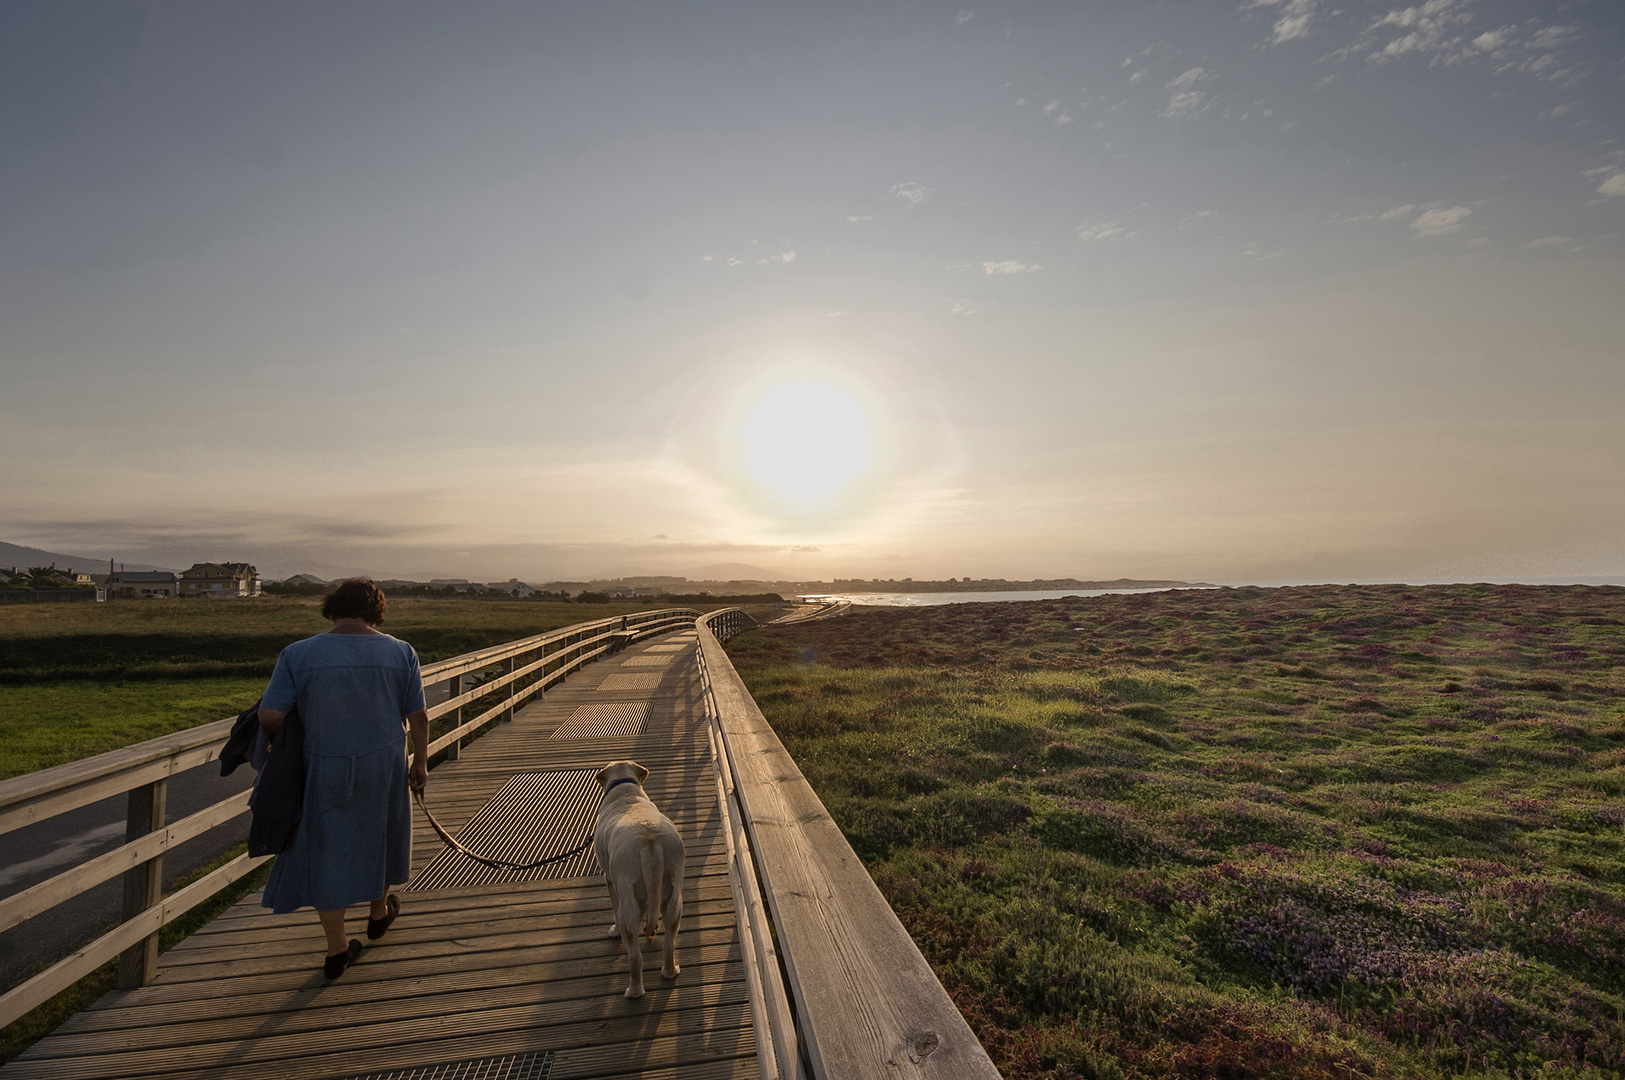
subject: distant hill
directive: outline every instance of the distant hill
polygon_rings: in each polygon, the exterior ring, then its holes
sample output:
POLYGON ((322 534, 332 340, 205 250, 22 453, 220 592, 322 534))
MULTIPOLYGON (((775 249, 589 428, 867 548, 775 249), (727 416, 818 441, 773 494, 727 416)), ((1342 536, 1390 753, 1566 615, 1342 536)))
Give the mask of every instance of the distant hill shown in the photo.
MULTIPOLYGON (((104 557, 64 554, 0 541, 0 565, 23 568, 55 564, 60 569, 72 569, 84 573, 107 573, 108 559, 104 557)), ((117 564, 130 571, 171 570, 175 568, 116 560, 117 564)))
POLYGON ((784 579, 783 573, 744 563, 719 563, 687 569, 681 573, 692 580, 708 580, 727 581, 731 580, 752 581, 776 581, 784 579))

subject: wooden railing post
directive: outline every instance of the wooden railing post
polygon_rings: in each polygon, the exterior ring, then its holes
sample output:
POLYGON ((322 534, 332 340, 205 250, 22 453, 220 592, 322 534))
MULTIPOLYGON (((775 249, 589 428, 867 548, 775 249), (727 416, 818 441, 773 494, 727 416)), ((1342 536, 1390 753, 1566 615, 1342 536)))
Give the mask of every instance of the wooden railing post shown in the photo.
MULTIPOLYGON (((126 844, 165 826, 167 791, 167 778, 162 778, 130 790, 128 796, 126 844)), ((122 920, 127 921, 162 901, 162 855, 159 854, 125 872, 122 920)), ((160 934, 156 931, 123 952, 120 957, 117 984, 119 989, 133 989, 147 984, 156 976, 160 934)))
MULTIPOLYGON (((514 704, 517 694, 517 680, 507 682, 506 686, 508 706, 504 717, 505 721, 512 721, 514 714, 514 704)), ((507 661, 507 674, 511 676, 517 668, 517 657, 510 656, 507 661)))
MULTIPOLYGON (((462 691, 463 676, 459 675, 446 680, 447 700, 458 697, 462 691)), ((445 750, 446 755, 445 760, 457 760, 460 756, 461 739, 454 739, 445 750)), ((458 706, 444 715, 451 718, 451 727, 454 731, 460 725, 462 707, 458 706)))

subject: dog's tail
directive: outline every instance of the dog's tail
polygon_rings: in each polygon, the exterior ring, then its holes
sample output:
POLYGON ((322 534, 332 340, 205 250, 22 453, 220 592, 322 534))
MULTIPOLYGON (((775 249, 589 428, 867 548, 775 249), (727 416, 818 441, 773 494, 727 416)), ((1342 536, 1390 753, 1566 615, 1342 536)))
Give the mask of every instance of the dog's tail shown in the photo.
POLYGON ((664 850, 657 836, 644 839, 646 847, 645 856, 642 861, 646 898, 644 909, 644 936, 651 939, 658 931, 660 915, 663 906, 664 862, 664 850))

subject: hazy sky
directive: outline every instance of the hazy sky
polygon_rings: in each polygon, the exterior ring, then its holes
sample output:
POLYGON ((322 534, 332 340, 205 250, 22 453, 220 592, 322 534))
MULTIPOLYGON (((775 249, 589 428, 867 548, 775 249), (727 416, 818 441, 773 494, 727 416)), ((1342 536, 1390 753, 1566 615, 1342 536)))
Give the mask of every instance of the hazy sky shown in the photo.
POLYGON ((1284 0, 976 5, 892 4, 4 3, 0 14, 0 540, 169 565, 246 557, 275 575, 320 568, 543 579, 636 565, 666 572, 729 560, 793 575, 1402 579, 1625 575, 1625 4, 1496 0, 1284 0))

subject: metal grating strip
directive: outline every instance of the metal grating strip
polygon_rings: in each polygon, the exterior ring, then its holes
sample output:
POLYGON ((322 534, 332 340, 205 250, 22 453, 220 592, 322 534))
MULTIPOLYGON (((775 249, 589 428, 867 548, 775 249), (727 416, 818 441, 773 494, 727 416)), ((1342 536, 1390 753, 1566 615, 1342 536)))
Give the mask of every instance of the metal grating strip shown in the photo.
POLYGON ((670 655, 639 655, 628 658, 622 662, 622 667, 667 667, 677 658, 670 655))
POLYGON ((548 1080, 554 1060, 554 1051, 549 1050, 500 1057, 448 1063, 375 1073, 349 1078, 349 1080, 548 1080))
POLYGON ((636 735, 645 732, 650 708, 648 702, 618 702, 614 703, 581 705, 550 735, 549 739, 570 739, 579 738, 636 735))
POLYGON ((604 691, 640 691, 657 689, 663 676, 655 673, 647 674, 637 673, 635 674, 610 674, 597 689, 604 691))
MULTIPOLYGON (((515 775, 457 834, 458 840, 481 855, 504 861, 526 863, 570 850, 595 832, 601 792, 594 769, 566 769, 515 775)), ((475 885, 580 877, 601 873, 591 847, 557 863, 525 871, 500 870, 482 865, 452 850, 444 850, 410 881, 408 892, 475 885)))

